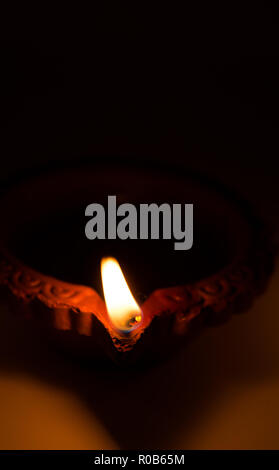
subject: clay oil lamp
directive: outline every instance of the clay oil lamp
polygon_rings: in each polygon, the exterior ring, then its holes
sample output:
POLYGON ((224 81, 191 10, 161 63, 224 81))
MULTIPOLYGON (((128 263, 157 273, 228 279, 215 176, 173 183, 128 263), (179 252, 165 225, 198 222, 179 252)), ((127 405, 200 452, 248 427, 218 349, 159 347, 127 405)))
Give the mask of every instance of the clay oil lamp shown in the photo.
POLYGON ((0 204, 2 221, 0 257, 0 284, 13 306, 14 312, 36 324, 43 334, 54 340, 55 344, 73 354, 89 358, 93 362, 107 357, 122 365, 140 359, 149 361, 155 358, 168 355, 205 326, 223 323, 234 313, 244 311, 265 287, 273 266, 273 249, 262 225, 246 205, 223 188, 184 171, 157 169, 148 171, 140 167, 95 165, 84 167, 46 171, 11 185, 3 194, 0 204), (109 194, 117 195, 118 202, 129 202, 136 205, 145 202, 194 203, 194 241, 192 249, 184 252, 173 250, 173 240, 87 240, 84 233, 85 220, 84 209, 91 202, 104 203, 109 194))

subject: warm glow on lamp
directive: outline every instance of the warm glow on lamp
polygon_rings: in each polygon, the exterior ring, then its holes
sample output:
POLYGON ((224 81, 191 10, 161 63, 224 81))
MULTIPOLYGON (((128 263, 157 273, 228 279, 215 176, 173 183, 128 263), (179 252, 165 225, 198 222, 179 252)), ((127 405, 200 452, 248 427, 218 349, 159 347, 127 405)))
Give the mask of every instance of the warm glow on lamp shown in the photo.
POLYGON ((101 262, 101 271, 104 296, 108 314, 113 325, 119 330, 123 332, 128 332, 136 328, 142 320, 142 312, 139 306, 135 300, 131 292, 123 274, 120 266, 116 259, 110 257, 108 258, 103 258, 101 262))

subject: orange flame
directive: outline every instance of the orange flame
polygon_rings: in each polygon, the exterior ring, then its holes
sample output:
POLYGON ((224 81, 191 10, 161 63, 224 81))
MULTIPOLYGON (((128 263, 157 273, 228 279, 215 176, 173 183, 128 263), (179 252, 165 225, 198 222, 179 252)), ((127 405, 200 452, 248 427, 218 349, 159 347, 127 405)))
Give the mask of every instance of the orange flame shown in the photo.
POLYGON ((143 317, 141 309, 135 300, 131 292, 123 274, 120 266, 116 259, 110 257, 108 258, 103 258, 101 262, 101 272, 104 296, 109 317, 114 326, 119 330, 125 332, 133 331, 141 322, 143 317))

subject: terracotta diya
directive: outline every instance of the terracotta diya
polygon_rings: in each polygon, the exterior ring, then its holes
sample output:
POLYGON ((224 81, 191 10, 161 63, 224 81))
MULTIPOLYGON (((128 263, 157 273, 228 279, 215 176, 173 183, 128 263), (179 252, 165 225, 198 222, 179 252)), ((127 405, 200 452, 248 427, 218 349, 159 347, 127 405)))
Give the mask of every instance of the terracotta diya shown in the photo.
POLYGON ((244 311, 264 288, 273 267, 273 249, 262 225, 244 203, 218 186, 183 171, 149 170, 111 165, 107 167, 98 165, 45 172, 13 185, 5 192, 0 202, 2 222, 0 252, 0 283, 12 302, 16 313, 36 323, 45 334, 56 340, 56 344, 77 354, 92 358, 110 357, 116 361, 125 363, 138 358, 149 358, 166 355, 181 344, 185 344, 190 337, 204 326, 222 323, 232 314, 244 311), (189 251, 173 251, 173 240, 87 240, 84 233, 86 206, 93 202, 104 203, 108 195, 116 195, 118 203, 194 203, 194 245, 189 251), (113 256, 119 274, 126 285, 139 310, 135 309, 134 321, 126 330, 117 327, 103 299, 100 270, 100 261, 113 256))

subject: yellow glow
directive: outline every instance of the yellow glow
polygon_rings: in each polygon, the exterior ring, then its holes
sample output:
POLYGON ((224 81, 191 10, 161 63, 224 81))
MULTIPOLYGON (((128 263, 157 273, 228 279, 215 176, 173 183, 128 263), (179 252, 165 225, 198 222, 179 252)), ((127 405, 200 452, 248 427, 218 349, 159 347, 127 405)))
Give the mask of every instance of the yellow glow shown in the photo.
POLYGON ((118 329, 125 332, 133 330, 142 321, 142 312, 139 306, 135 300, 131 292, 123 274, 119 264, 115 258, 108 257, 110 258, 103 258, 101 262, 101 272, 104 296, 108 313, 113 325, 118 329))

